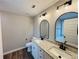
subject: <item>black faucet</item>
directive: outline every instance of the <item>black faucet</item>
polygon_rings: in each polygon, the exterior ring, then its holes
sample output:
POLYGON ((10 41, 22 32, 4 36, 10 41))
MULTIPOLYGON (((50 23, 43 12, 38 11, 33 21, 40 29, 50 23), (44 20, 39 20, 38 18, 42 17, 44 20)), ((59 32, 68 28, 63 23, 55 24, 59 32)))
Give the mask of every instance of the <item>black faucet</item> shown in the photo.
POLYGON ((66 50, 66 45, 67 41, 63 42, 65 43, 61 43, 59 48, 63 50, 66 50))

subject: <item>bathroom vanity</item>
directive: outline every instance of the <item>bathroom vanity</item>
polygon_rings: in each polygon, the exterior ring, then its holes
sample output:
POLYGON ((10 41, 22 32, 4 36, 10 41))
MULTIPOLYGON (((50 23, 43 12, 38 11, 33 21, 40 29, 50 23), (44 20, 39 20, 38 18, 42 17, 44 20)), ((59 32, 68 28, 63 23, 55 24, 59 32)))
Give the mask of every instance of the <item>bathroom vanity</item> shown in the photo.
POLYGON ((32 41, 33 42, 32 47, 32 54, 34 58, 35 59, 79 59, 77 57, 77 53, 70 51, 67 49, 65 51, 59 48, 59 46, 46 40, 40 40, 37 39, 32 41))

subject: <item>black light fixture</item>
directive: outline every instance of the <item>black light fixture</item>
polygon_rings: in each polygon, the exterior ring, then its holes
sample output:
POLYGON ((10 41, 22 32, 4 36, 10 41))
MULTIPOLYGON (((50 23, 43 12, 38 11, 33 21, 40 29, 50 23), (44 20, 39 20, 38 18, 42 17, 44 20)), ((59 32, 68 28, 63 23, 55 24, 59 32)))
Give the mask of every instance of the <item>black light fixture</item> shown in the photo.
POLYGON ((32 5, 32 8, 35 8, 36 6, 37 5, 32 5))
POLYGON ((57 6, 57 11, 59 8, 59 6, 57 6))
POLYGON ((71 5, 72 4, 72 0, 68 0, 70 1, 66 1, 64 4, 57 6, 57 11, 59 8, 60 7, 64 5, 68 5, 66 4, 71 5))
POLYGON ((41 16, 40 14, 40 18, 42 16, 46 16, 47 12, 44 12, 41 16))
POLYGON ((41 15, 44 16, 48 13, 46 12, 41 15))
POLYGON ((70 5, 72 4, 72 0, 70 0, 66 2, 63 4, 65 5, 67 4, 70 5))

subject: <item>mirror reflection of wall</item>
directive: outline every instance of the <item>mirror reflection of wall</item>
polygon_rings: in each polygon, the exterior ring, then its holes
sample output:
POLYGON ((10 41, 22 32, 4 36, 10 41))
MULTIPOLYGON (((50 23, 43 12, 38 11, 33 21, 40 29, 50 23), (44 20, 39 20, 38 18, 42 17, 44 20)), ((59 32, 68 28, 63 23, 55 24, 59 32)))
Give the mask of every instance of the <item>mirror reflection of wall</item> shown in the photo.
POLYGON ((67 44, 72 46, 77 47, 78 43, 78 13, 76 12, 68 12, 63 14, 57 19, 57 20, 55 24, 55 38, 57 42, 64 43, 66 40, 67 42, 67 44))
POLYGON ((43 20, 42 22, 41 20, 40 27, 40 36, 42 39, 47 38, 48 40, 49 36, 49 24, 47 20, 43 20))
POLYGON ((64 21, 64 35, 66 36, 65 40, 68 42, 66 43, 72 45, 75 44, 73 45, 77 47, 78 43, 78 38, 77 31, 78 27, 77 29, 78 23, 78 18, 73 18, 75 19, 68 19, 64 21))

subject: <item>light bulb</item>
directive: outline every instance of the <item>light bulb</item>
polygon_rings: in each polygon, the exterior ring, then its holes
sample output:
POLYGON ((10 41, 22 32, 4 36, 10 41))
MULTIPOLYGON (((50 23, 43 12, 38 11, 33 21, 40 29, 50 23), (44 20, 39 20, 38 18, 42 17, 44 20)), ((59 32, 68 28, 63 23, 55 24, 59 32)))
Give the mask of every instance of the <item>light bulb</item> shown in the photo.
POLYGON ((59 10, 56 10, 56 12, 59 12, 59 10))
POLYGON ((66 6, 65 9, 68 9, 68 6, 66 6))
POLYGON ((68 3, 66 6, 65 4, 65 9, 68 9, 68 5, 69 7, 68 3))

